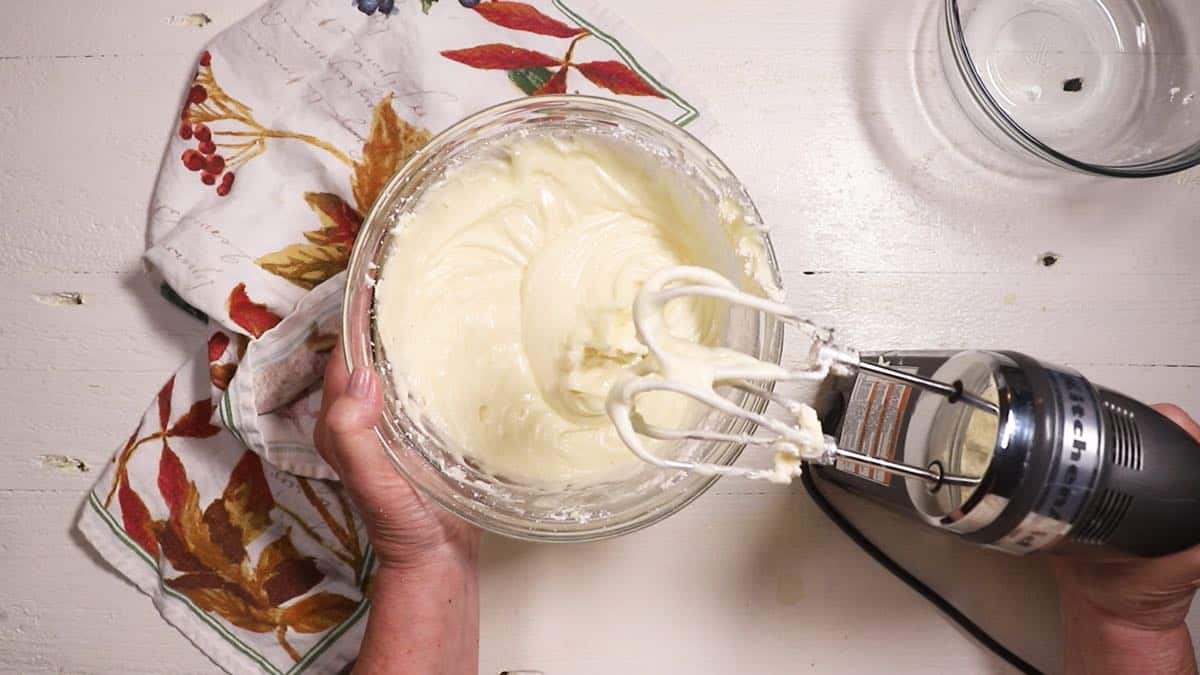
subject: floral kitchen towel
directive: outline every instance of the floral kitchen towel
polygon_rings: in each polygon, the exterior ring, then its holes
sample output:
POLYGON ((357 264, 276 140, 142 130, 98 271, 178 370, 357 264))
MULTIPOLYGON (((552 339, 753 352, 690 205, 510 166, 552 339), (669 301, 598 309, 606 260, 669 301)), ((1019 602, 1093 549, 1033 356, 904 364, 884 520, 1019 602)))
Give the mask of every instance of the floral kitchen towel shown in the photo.
POLYGON ((482 108, 524 95, 578 93, 622 98, 693 129, 707 121, 700 104, 658 56, 605 9, 586 0, 273 0, 218 36, 199 57, 184 95, 152 200, 147 259, 164 280, 163 295, 213 327, 206 346, 168 380, 90 492, 78 526, 101 554, 148 595, 165 618, 230 673, 339 672, 353 659, 362 634, 373 561, 361 522, 311 445, 311 430, 319 404, 319 374, 334 345, 342 274, 364 214, 395 169, 438 130, 482 108))

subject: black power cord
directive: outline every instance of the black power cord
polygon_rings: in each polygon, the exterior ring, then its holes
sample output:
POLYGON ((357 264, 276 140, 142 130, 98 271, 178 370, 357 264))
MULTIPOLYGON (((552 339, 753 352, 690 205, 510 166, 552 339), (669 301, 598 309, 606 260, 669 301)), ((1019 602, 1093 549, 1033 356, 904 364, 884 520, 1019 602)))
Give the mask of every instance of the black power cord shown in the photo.
POLYGON ((985 647, 1019 671, 1029 675, 1042 675, 1040 671, 995 639, 938 593, 897 563, 870 540, 838 510, 818 489, 812 476, 812 466, 805 464, 801 473, 801 481, 807 493, 820 510, 850 539, 874 560, 905 584, 940 610, 985 647))

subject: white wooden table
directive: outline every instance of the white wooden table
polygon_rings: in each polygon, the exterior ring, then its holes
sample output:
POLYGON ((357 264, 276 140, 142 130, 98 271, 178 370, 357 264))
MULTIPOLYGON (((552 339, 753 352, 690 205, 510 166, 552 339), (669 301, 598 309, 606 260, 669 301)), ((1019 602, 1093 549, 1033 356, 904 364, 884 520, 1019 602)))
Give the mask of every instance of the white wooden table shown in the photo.
MULTIPOLYGON (((988 146, 937 102, 943 85, 928 41, 930 1, 612 0, 611 5, 697 81, 722 127, 707 140, 744 180, 770 223, 790 293, 862 348, 1005 346, 1076 366, 1101 382, 1151 400, 1172 400, 1200 412, 1199 172, 1143 182, 1090 181, 1068 176, 1036 181, 987 172, 970 159, 988 146), (1047 250, 1062 255, 1052 268, 1036 261, 1047 250)), ((242 0, 9 3, 0 30, 0 468, 0 672, 212 673, 214 666, 159 616, 149 601, 95 558, 71 529, 86 489, 170 371, 204 339, 203 326, 162 301, 140 273, 147 202, 184 75, 203 42, 246 11, 242 0), (213 20, 202 28, 183 17, 196 11, 213 20)), ((556 548, 488 539, 483 561, 482 673, 528 668, 552 675, 663 673, 1002 671, 1002 666, 847 542, 797 490, 724 481, 689 508, 658 526, 613 542, 556 548)), ((1050 670, 1056 668, 1058 644, 1053 588, 1039 559, 1016 559, 967 547, 865 505, 846 507, 870 535, 1018 652, 1050 670)))

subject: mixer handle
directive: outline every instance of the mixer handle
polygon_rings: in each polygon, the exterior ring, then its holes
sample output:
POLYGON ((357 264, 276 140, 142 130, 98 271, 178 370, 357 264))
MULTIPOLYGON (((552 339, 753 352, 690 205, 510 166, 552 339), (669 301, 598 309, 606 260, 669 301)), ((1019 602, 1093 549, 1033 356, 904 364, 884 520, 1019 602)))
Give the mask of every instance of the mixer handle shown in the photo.
POLYGON ((1106 454, 1100 488, 1080 519, 1081 532, 1103 535, 1105 544, 1142 556, 1158 556, 1200 545, 1200 443, 1173 421, 1147 405, 1109 389, 1097 386, 1109 437, 1105 442, 1106 454))

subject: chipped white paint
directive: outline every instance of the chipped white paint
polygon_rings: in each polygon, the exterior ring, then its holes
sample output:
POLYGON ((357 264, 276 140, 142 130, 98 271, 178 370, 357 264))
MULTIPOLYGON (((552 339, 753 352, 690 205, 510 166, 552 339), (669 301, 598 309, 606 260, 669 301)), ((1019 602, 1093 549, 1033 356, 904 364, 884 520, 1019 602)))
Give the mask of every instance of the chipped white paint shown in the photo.
POLYGON ((85 460, 65 455, 55 454, 47 454, 37 457, 38 463, 41 468, 56 471, 86 473, 92 469, 85 460))
POLYGON ((34 300, 42 304, 53 306, 71 306, 82 305, 86 303, 87 299, 84 294, 77 292, 55 292, 51 293, 41 293, 33 295, 34 300))
MULTIPOLYGON (((1034 179, 991 172, 974 163, 992 151, 952 109, 919 105, 940 100, 936 52, 912 37, 931 17, 927 0, 798 2, 781 12, 778 0, 612 0, 608 3, 695 77, 722 127, 705 139, 744 181, 773 230, 786 285, 825 323, 842 327, 848 342, 870 348, 1000 346, 1075 365, 1098 381, 1151 400, 1172 400, 1200 412, 1200 247, 1197 172, 1144 181, 1112 182, 1072 176, 1034 179), (1062 254, 1049 270, 1033 260, 1047 250, 1062 254)), ((0 30, 0 410, 0 672, 211 673, 213 665, 160 618, 149 602, 95 559, 68 530, 86 490, 174 366, 203 345, 204 326, 166 304, 139 271, 147 201, 180 92, 202 42, 246 12, 244 0, 205 2, 113 0, 105 3, 18 3, 0 30), (200 11, 213 19, 202 31, 166 21, 200 11), (37 302, 38 297, 59 292, 83 294, 83 305, 37 302), (93 470, 70 470, 73 459, 93 470)), ((726 481, 665 523, 615 541, 575 546, 537 546, 488 538, 484 547, 482 669, 486 675, 517 667, 558 675, 608 675, 612 673, 973 672, 996 670, 995 662, 929 607, 858 552, 795 491, 726 481)), ((973 549, 836 494, 867 533, 1011 646, 1040 665, 1053 667, 1057 643, 1051 586, 1040 562, 973 549)), ((349 2, 330 2, 330 11, 353 11, 349 2)))
POLYGON ((212 19, 207 15, 203 13, 190 13, 192 14, 176 15, 169 16, 166 20, 167 25, 196 28, 202 28, 211 23, 212 19))

